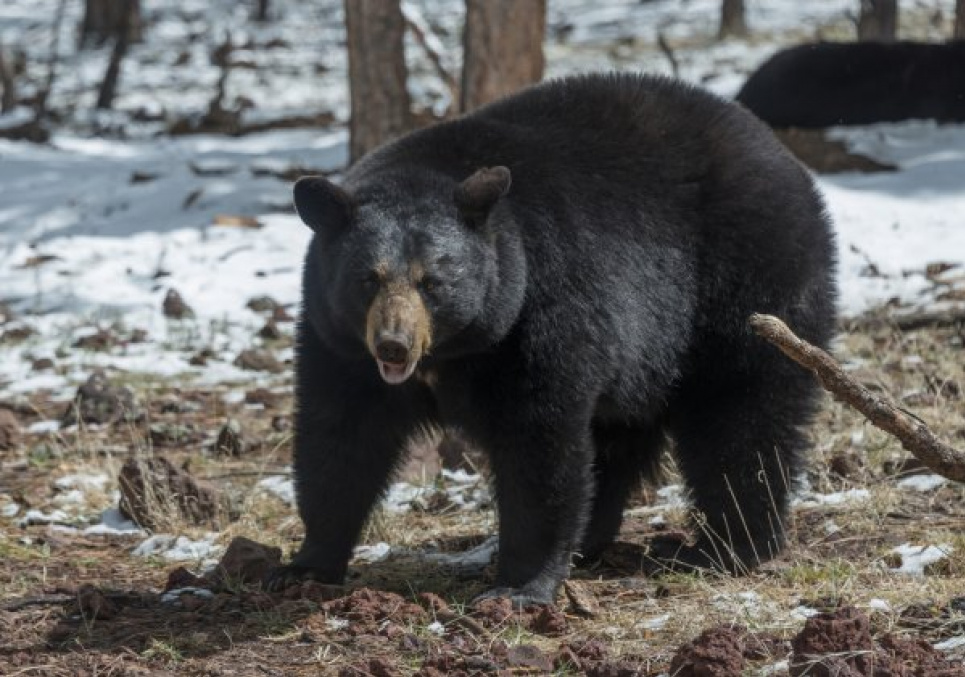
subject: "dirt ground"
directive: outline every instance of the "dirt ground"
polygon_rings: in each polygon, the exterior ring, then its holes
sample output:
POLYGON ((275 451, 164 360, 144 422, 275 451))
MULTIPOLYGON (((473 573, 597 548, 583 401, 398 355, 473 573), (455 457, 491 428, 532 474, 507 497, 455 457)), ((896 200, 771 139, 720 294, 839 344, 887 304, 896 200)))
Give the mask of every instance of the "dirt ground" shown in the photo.
MULTIPOLYGON (((794 509, 789 548, 781 557, 748 576, 674 575, 650 579, 639 572, 649 538, 684 526, 682 508, 658 509, 654 489, 641 491, 629 513, 618 543, 593 569, 576 569, 556 608, 514 611, 505 602, 469 603, 491 581, 492 566, 468 571, 425 556, 426 552, 456 553, 480 545, 496 529, 491 507, 465 511, 441 498, 402 512, 381 511, 366 530, 364 543, 389 542, 394 548, 384 560, 354 563, 345 588, 307 584, 272 595, 258 589, 257 574, 297 545, 301 530, 292 508, 271 494, 252 490, 261 477, 285 473, 290 456, 290 391, 247 391, 246 402, 225 403, 226 386, 194 390, 108 372, 111 383, 125 383, 134 394, 142 416, 107 416, 110 423, 28 433, 31 422, 62 418, 65 407, 41 391, 0 407, 0 503, 9 506, 0 518, 0 675, 412 675, 538 674, 645 675, 965 675, 965 615, 965 490, 952 481, 924 490, 903 489, 902 478, 925 473, 894 440, 870 427, 859 415, 829 398, 813 431, 813 462, 806 481, 813 492, 861 499, 839 503, 802 500, 794 509), (76 473, 107 473, 107 484, 84 494, 84 513, 93 517, 118 503, 114 491, 126 460, 164 457, 210 493, 213 510, 193 523, 172 505, 147 506, 154 532, 198 537, 211 530, 222 547, 243 536, 268 549, 248 544, 240 563, 222 561, 225 571, 200 577, 201 564, 131 554, 146 535, 91 534, 47 524, 20 525, 28 509, 48 511, 66 503, 54 479, 76 473), (937 547, 941 554, 918 575, 902 573, 901 545, 937 547), (235 420, 233 436, 221 431, 229 419, 235 420)), ((845 328, 835 354, 863 384, 893 397, 953 445, 965 449, 965 332, 960 323, 901 332, 889 322, 867 321, 845 328)))

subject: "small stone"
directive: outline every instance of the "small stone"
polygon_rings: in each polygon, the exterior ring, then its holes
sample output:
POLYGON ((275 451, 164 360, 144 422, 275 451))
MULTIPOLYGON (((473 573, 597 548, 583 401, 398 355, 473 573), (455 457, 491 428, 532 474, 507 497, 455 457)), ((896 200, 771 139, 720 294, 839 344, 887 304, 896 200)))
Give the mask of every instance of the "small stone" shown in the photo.
POLYGON ((36 332, 32 327, 25 325, 24 325, 8 329, 1 334, 0 335, 0 344, 11 343, 19 343, 27 339, 36 334, 36 332))
POLYGON ((242 428, 240 422, 235 419, 229 419, 220 429, 214 448, 217 453, 229 456, 236 457, 242 455, 246 449, 246 445, 243 439, 242 428))
POLYGON ((263 405, 266 409, 276 406, 279 399, 279 395, 266 388, 256 388, 245 393, 245 404, 263 405))
POLYGON ((31 366, 32 371, 44 371, 53 369, 56 366, 53 360, 49 358, 39 358, 32 361, 31 366))
POLYGON ((271 569, 280 566, 282 553, 280 548, 262 544, 244 537, 236 537, 229 544, 214 573, 214 580, 223 583, 233 583, 250 584, 259 583, 271 569))
POLYGON ((65 426, 80 422, 100 424, 110 424, 120 422, 135 422, 143 419, 144 413, 136 400, 133 392, 127 387, 112 386, 103 370, 96 370, 84 384, 80 386, 74 399, 62 416, 61 424, 65 426))
POLYGON ((72 347, 84 350, 89 350, 97 352, 104 352, 119 344, 120 340, 108 329, 98 329, 95 333, 82 336, 73 343, 72 347))
POLYGON ((212 485, 194 479, 185 471, 176 467, 163 457, 128 459, 121 468, 118 479, 121 496, 119 509, 127 518, 146 528, 152 528, 168 519, 176 517, 197 525, 214 522, 219 510, 218 494, 212 485))
POLYGON ((172 288, 168 290, 162 304, 162 308, 164 316, 172 319, 187 319, 194 318, 195 314, 191 307, 184 301, 179 292, 172 288))
POLYGON ((246 370, 255 371, 265 371, 271 373, 280 373, 284 370, 284 366, 271 352, 261 349, 248 349, 241 352, 235 360, 234 365, 246 370))
POLYGON ((270 296, 258 296, 252 298, 247 302, 246 307, 251 310, 257 312, 274 312, 279 306, 277 302, 270 296))
POLYGON ((671 662, 670 673, 682 677, 740 677, 743 673, 745 665, 743 637, 737 629, 723 627, 716 627, 705 631, 694 640, 680 647, 671 662))

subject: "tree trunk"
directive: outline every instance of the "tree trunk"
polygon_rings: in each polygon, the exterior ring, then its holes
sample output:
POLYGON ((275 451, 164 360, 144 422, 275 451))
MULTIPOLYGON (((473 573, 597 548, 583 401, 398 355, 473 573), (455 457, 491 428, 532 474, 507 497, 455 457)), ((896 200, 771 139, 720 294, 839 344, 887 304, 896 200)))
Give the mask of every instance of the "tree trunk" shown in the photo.
POLYGON ((461 108, 464 112, 472 110, 483 104, 514 92, 542 78, 544 67, 543 41, 546 21, 546 0, 466 0, 466 19, 464 37, 464 61, 461 94, 461 108))
POLYGON ((269 0, 256 0, 256 10, 254 20, 258 22, 268 22, 269 6, 269 0))
POLYGON ((897 15, 898 11, 897 0, 861 0, 861 9, 857 27, 858 39, 862 41, 870 41, 891 42, 895 41, 897 32, 897 15))
POLYGON ((954 39, 961 39, 965 40, 965 0, 956 0, 955 20, 953 34, 954 39))
POLYGON ((85 12, 80 28, 79 43, 82 47, 90 45, 101 46, 109 39, 117 37, 122 26, 125 26, 126 37, 128 44, 141 41, 142 24, 139 0, 128 3, 115 0, 85 0, 85 12))
POLYGON ((16 107, 17 99, 15 87, 15 82, 12 64, 8 64, 5 59, 4 48, 0 43, 0 86, 2 86, 2 96, 0 96, 0 113, 7 113, 11 111, 16 107))
POLYGON ((408 131, 411 126, 410 98, 406 87, 407 73, 404 55, 404 38, 405 24, 398 0, 344 0, 347 35, 351 108, 350 135, 350 162, 354 162, 374 148, 408 131))
POLYGON ((115 43, 104 79, 100 89, 96 105, 97 109, 110 109, 116 94, 121 65, 128 49, 130 32, 126 23, 133 18, 133 7, 138 4, 138 0, 115 0, 120 12, 121 20, 116 29, 115 43), (129 11, 124 11, 126 7, 129 11))
POLYGON ((745 15, 745 9, 744 0, 723 0, 722 4, 721 21, 718 36, 721 39, 732 36, 739 37, 746 36, 748 32, 745 15))

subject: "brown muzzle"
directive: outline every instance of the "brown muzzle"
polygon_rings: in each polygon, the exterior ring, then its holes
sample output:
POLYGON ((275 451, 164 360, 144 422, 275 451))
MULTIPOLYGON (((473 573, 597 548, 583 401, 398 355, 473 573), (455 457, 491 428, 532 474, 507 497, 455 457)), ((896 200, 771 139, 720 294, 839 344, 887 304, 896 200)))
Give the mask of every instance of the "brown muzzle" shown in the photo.
POLYGON ((368 311, 366 327, 366 345, 378 364, 380 376, 389 384, 401 384, 411 376, 421 358, 429 351, 431 343, 431 329, 429 313, 417 291, 409 285, 388 285, 378 293, 368 311))

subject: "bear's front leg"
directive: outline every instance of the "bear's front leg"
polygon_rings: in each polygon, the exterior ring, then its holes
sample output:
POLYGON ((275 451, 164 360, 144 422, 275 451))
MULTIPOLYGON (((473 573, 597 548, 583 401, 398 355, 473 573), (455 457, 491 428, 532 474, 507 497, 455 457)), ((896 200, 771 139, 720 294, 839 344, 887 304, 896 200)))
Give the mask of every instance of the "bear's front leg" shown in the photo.
POLYGON ((342 582, 355 544, 370 512, 386 488, 408 438, 417 428, 430 424, 431 399, 425 386, 415 382, 397 387, 383 383, 372 360, 347 361, 331 353, 318 339, 311 327, 304 320, 298 328, 299 351, 297 364, 294 457, 294 475, 298 510, 305 527, 305 538, 291 564, 269 572, 266 582, 268 588, 276 590, 302 578, 337 584, 342 582))
POLYGON ((499 526, 498 586, 481 597, 509 596, 516 604, 552 604, 564 577, 568 575, 571 557, 578 548, 589 517, 592 491, 592 448, 588 405, 566 405, 559 402, 559 392, 546 393, 545 397, 530 392, 501 397, 501 411, 491 417, 483 437, 490 455, 495 484, 499 526))

